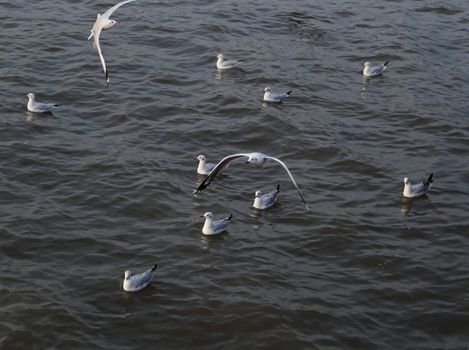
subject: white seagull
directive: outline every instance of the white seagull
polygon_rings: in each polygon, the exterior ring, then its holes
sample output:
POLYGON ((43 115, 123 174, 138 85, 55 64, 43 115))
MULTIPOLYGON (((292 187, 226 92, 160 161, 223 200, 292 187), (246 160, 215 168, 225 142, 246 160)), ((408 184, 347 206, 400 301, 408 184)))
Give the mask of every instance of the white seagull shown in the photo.
POLYGON ((205 214, 200 217, 205 217, 205 221, 204 225, 202 229, 203 234, 208 235, 216 235, 222 233, 230 223, 232 218, 232 214, 228 217, 218 220, 214 221, 213 218, 213 213, 211 212, 206 212, 205 214))
POLYGON ((125 271, 125 276, 123 284, 123 290, 130 292, 135 292, 141 290, 147 286, 151 281, 154 275, 154 273, 157 267, 156 263, 152 268, 142 273, 138 274, 132 275, 130 271, 125 271))
POLYGON ((93 46, 98 52, 101 61, 107 84, 109 84, 109 73, 103 56, 101 50, 99 40, 102 29, 110 29, 115 25, 120 22, 115 20, 110 20, 110 16, 120 7, 125 4, 136 0, 127 0, 119 3, 108 9, 103 15, 97 14, 97 18, 91 30, 91 34, 88 38, 89 41, 94 36, 93 46))
POLYGON ((272 206, 277 200, 280 190, 280 185, 277 185, 277 186, 276 190, 264 194, 260 191, 256 191, 255 193, 255 197, 253 205, 254 208, 263 210, 268 208, 272 206))
POLYGON ((263 99, 264 102, 281 102, 290 95, 292 91, 289 91, 285 93, 275 93, 271 92, 271 88, 270 87, 266 87, 264 90, 264 94, 263 99))
POLYGON ((230 162, 234 160, 242 157, 246 157, 249 159, 245 162, 256 166, 261 166, 268 160, 272 160, 280 164, 286 171, 298 192, 306 208, 309 210, 309 208, 297 184, 289 170, 285 164, 280 160, 274 157, 269 156, 258 152, 253 152, 251 153, 240 153, 227 156, 220 161, 194 192, 195 193, 200 192, 206 188, 212 181, 223 169, 227 167, 230 162))
POLYGON ((60 106, 59 104, 49 103, 44 103, 36 102, 34 93, 29 93, 25 96, 27 96, 29 100, 27 106, 28 111, 38 113, 45 113, 50 112, 56 107, 60 106))
POLYGON ((424 195, 426 192, 430 187, 433 181, 433 173, 431 173, 428 177, 421 182, 416 184, 412 184, 409 178, 407 177, 404 178, 404 188, 403 193, 404 197, 412 198, 424 195))
POLYGON ((222 53, 218 53, 217 56, 217 64, 216 62, 217 69, 222 70, 224 70, 234 68, 238 66, 243 60, 224 60, 224 56, 222 53))
POLYGON ((206 159, 205 155, 201 154, 194 158, 194 159, 199 161, 197 169, 197 173, 201 175, 209 175, 209 174, 213 169, 215 166, 215 164, 211 163, 206 163, 206 159))
POLYGON ((363 74, 366 77, 371 77, 381 75, 387 68, 389 61, 387 61, 383 64, 381 64, 372 66, 370 62, 366 62, 362 65, 364 65, 363 74))

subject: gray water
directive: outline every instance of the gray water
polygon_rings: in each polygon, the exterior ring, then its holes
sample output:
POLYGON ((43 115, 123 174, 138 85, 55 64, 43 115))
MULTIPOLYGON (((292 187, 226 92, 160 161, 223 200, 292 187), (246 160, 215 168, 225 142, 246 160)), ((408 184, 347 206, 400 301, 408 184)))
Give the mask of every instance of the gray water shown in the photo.
POLYGON ((99 59, 87 37, 96 16, 115 4, 111 1, 0 1, 0 319, 0 349, 466 349, 469 341, 469 202, 469 126, 467 122, 469 3, 463 0, 443 1, 164 1, 137 0, 120 8, 113 17, 123 22, 101 35, 102 49, 110 71, 111 84, 107 89, 99 59), (289 167, 312 209, 308 213, 282 167, 271 162, 259 169, 236 163, 199 195, 190 194, 200 180, 193 157, 203 152, 212 163, 231 153, 259 151, 282 159, 289 167), (142 271, 157 263, 159 268, 153 282, 141 292, 127 295, 121 288, 124 270, 142 271), (409 201, 402 200, 403 178, 421 179, 433 171, 436 181, 426 197, 409 201), (233 213, 233 221, 225 234, 210 239, 203 236, 200 215, 209 210, 218 218, 233 213), (272 190, 278 184, 282 185, 278 204, 260 214, 251 210, 255 190, 272 190), (27 92, 34 92, 39 100, 63 104, 51 115, 29 114, 26 110, 27 92), (391 61, 385 75, 364 81, 361 73, 363 61, 391 61), (265 105, 259 100, 266 85, 277 91, 293 90, 292 96, 280 105, 265 105), (217 48, 229 58, 246 60, 240 69, 219 74, 215 68, 217 48))

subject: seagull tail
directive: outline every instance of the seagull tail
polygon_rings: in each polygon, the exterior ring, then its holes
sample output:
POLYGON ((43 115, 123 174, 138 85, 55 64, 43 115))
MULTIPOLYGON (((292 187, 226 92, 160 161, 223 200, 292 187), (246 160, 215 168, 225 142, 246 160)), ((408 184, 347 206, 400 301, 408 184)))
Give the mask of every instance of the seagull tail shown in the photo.
POLYGON ((276 188, 277 193, 281 192, 280 191, 280 185, 278 184, 276 188))
POLYGON ((233 216, 231 213, 230 216, 226 219, 229 220, 230 220, 230 222, 233 216))
POLYGON ((430 185, 433 181, 433 174, 432 172, 424 182, 424 184, 426 187, 430 186, 430 185))
POLYGON ((387 61, 382 65, 385 67, 388 65, 389 61, 387 61))
POLYGON ((151 270, 151 271, 155 271, 157 267, 157 264, 155 264, 151 270))
POLYGON ((62 105, 61 104, 54 104, 53 107, 57 107, 62 105))
POLYGON ((288 96, 293 92, 291 90, 285 93, 288 95, 288 96))

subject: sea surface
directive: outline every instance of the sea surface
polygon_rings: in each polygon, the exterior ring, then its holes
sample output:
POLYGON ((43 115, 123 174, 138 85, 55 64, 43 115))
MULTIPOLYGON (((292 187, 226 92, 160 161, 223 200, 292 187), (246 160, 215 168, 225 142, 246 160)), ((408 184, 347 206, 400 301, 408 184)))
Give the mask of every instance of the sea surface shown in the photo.
POLYGON ((0 1, 0 349, 426 349, 467 349, 469 345, 469 35, 469 1, 367 1, 363 0, 299 1, 164 1, 138 0, 120 7, 112 17, 123 22, 101 34, 101 47, 109 68, 110 84, 107 88, 99 58, 87 36, 97 16, 113 5, 114 1, 0 1), (277 157, 287 164, 312 210, 307 211, 285 171, 273 161, 257 169, 237 160, 201 194, 191 194, 203 178, 197 176, 194 157, 202 153, 213 163, 228 155, 256 151, 277 157), (140 272, 159 264, 153 283, 138 293, 122 292, 123 271, 140 272), (209 210, 219 219, 232 213, 234 220, 223 235, 208 238, 203 235, 201 215, 209 210), (434 172, 434 182, 426 197, 410 200, 402 199, 403 177, 419 181, 434 172), (280 183, 279 203, 264 212, 252 211, 255 190, 272 191, 280 183), (34 92, 38 100, 62 104, 50 115, 31 114, 26 111, 27 92, 34 92), (390 62, 384 76, 365 80, 361 74, 364 62, 390 62), (220 49, 228 59, 245 59, 240 69, 218 73, 215 55, 220 49), (260 100, 265 87, 293 93, 281 104, 265 104, 260 100))

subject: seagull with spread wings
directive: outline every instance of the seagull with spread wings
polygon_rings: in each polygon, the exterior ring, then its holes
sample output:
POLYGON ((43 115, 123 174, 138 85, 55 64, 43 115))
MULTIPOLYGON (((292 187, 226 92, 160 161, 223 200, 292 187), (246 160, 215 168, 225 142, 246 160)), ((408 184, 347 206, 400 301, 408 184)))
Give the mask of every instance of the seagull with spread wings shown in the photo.
POLYGON ((298 192, 306 208, 309 210, 309 208, 298 186, 291 173, 285 164, 285 163, 278 159, 258 152, 253 152, 251 153, 240 153, 227 156, 221 160, 198 187, 198 188, 194 190, 194 194, 200 192, 206 188, 221 171, 227 167, 229 163, 236 159, 244 157, 248 158, 246 162, 247 163, 257 166, 261 166, 268 160, 272 160, 280 164, 286 171, 288 175, 298 192))
POLYGON ((105 75, 106 83, 109 84, 109 74, 100 46, 99 38, 101 33, 103 29, 110 29, 120 21, 112 20, 111 21, 110 17, 118 8, 127 3, 135 1, 136 0, 127 0, 119 3, 115 5, 109 9, 103 14, 98 14, 95 22, 91 30, 91 34, 88 38, 89 41, 92 37, 94 38, 93 45, 97 51, 100 58, 105 75))

